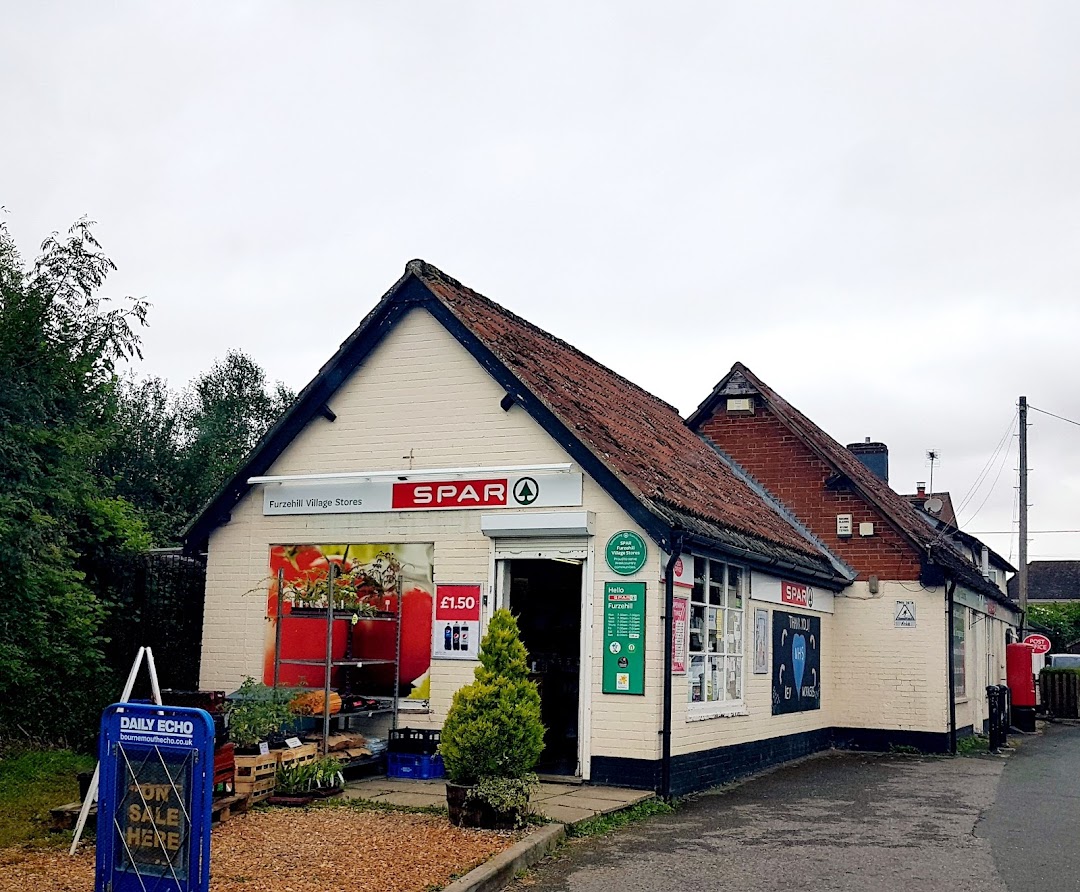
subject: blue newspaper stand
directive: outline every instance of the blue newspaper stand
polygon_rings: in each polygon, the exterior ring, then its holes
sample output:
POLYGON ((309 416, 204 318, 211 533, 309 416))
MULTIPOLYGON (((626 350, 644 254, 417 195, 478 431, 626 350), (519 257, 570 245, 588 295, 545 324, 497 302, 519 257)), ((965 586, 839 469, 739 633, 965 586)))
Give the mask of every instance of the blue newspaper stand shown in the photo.
POLYGON ((214 728, 210 714, 201 709, 122 703, 109 706, 102 715, 99 758, 101 769, 98 807, 95 892, 208 892, 209 881, 214 728))

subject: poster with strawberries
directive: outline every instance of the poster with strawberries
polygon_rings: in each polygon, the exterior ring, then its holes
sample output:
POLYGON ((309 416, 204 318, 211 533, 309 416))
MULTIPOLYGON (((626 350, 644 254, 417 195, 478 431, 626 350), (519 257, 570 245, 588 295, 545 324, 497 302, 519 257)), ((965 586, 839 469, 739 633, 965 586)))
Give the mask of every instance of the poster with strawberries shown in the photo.
MULTIPOLYGON (((282 659, 324 660, 326 643, 325 621, 302 621, 302 617, 325 617, 330 591, 330 567, 334 566, 333 593, 334 602, 333 651, 336 658, 347 653, 371 659, 393 659, 396 646, 396 625, 383 619, 397 613, 401 598, 400 696, 420 700, 429 699, 433 596, 433 544, 362 543, 358 544, 279 544, 270 548, 267 611, 268 621, 264 652, 264 682, 273 682, 279 578, 281 582, 282 615, 296 618, 282 622, 282 659)), ((281 684, 321 687, 325 671, 318 665, 281 664, 280 673, 281 684)), ((393 694, 394 674, 392 665, 365 670, 362 695, 387 696, 393 694)), ((342 669, 335 669, 330 683, 337 689, 350 685, 342 669)))

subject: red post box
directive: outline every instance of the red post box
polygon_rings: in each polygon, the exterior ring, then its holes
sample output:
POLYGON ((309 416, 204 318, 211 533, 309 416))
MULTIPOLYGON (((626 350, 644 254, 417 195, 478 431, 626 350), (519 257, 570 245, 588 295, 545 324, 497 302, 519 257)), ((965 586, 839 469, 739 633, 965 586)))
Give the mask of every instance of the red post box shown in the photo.
POLYGON ((1036 699, 1032 660, 1034 652, 1032 645, 1024 643, 1012 643, 1007 645, 1006 661, 1007 669, 1007 679, 1011 694, 1013 706, 1035 707, 1036 699))
POLYGON ((1023 731, 1034 731, 1036 698, 1032 659, 1034 652, 1033 646, 1025 643, 1010 643, 1006 649, 1006 665, 1008 686, 1010 690, 1012 706, 1011 724, 1023 731))

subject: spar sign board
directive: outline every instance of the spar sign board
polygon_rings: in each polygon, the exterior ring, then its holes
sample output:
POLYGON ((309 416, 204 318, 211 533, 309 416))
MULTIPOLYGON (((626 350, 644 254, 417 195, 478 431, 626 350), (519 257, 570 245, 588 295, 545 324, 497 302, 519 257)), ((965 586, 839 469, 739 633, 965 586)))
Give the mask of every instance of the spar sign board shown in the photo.
POLYGON ((754 600, 770 602, 780 605, 800 608, 811 611, 830 614, 834 612, 834 597, 831 591, 761 573, 757 571, 751 571, 751 596, 754 600))
POLYGON ((95 892, 206 892, 209 886, 210 836, 214 727, 208 712, 197 709, 122 703, 109 706, 102 715, 99 754, 101 774, 98 809, 95 892))
POLYGON ((582 505, 582 475, 578 473, 486 473, 480 468, 474 476, 426 480, 407 480, 408 471, 403 471, 400 479, 344 479, 313 481, 288 481, 265 484, 263 515, 340 514, 409 511, 516 508, 531 507, 572 507, 582 505))

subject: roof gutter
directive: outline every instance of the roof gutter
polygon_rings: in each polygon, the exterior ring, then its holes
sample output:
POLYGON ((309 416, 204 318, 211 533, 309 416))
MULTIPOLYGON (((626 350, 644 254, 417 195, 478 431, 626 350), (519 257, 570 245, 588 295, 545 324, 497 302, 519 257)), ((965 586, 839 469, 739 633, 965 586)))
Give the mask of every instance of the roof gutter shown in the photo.
POLYGON ((767 571, 783 571, 792 577, 792 581, 806 582, 821 585, 834 591, 840 591, 852 581, 824 571, 775 557, 768 558, 752 551, 692 534, 684 534, 684 547, 710 552, 722 556, 733 557, 756 569, 767 571))

